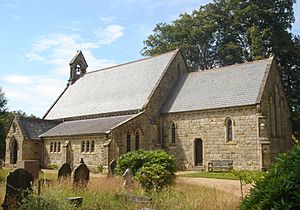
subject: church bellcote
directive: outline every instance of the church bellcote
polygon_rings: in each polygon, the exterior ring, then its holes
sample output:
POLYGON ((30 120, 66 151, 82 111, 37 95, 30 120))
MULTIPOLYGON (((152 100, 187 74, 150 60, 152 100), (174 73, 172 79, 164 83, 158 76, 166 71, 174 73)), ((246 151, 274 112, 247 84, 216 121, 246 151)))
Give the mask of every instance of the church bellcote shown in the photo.
POLYGON ((69 85, 71 85, 75 83, 79 78, 85 75, 86 71, 86 69, 88 66, 84 57, 81 51, 79 50, 77 50, 76 54, 70 62, 69 64, 70 66, 70 72, 69 85))

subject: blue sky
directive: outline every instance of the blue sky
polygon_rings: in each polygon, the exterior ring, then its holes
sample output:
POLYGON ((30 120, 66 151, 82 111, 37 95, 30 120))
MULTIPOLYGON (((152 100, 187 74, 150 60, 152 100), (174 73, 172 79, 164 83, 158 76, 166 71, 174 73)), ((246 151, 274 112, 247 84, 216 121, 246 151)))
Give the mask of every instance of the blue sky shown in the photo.
MULTIPOLYGON (((5 92, 8 102, 8 110, 22 110, 29 114, 33 114, 41 118, 66 85, 69 74, 69 62, 78 49, 82 50, 89 66, 88 71, 142 58, 140 52, 143 47, 143 42, 152 31, 156 24, 160 22, 170 22, 178 17, 180 13, 189 12, 211 1, 207 0, 114 0, 107 1, 99 0, 87 0, 83 1, 75 0, 43 0, 28 0, 24 1, 18 0, 0 0, 0 23, 2 27, 0 35, 0 54, 1 58, 0 79, 0 86, 5 92)), ((300 34, 300 3, 294 6, 296 21, 292 30, 296 34, 300 34)))

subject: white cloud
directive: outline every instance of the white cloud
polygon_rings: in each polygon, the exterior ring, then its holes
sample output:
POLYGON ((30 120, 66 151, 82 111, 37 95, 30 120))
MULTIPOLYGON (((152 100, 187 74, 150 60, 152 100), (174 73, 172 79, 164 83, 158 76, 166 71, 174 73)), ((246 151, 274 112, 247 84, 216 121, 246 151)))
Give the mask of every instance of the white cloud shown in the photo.
POLYGON ((123 35, 124 28, 122 26, 118 25, 111 25, 105 28, 104 29, 100 28, 95 31, 95 33, 98 37, 100 39, 98 43, 101 45, 111 44, 112 43, 118 39, 123 35))
POLYGON ((14 85, 27 85, 31 83, 32 81, 32 79, 31 78, 27 76, 13 75, 8 75, 3 78, 4 81, 10 83, 14 85))
POLYGON ((110 25, 104 28, 99 28, 94 32, 95 36, 93 40, 89 41, 84 40, 80 35, 76 34, 60 34, 56 33, 43 37, 34 43, 31 50, 25 54, 26 58, 31 62, 36 61, 45 63, 53 65, 53 70, 52 72, 56 74, 67 75, 69 74, 68 70, 67 70, 69 62, 74 55, 77 50, 82 50, 87 61, 89 66, 88 70, 91 69, 93 70, 102 68, 116 64, 114 63, 116 62, 105 59, 100 59, 95 56, 92 51, 93 49, 100 48, 101 46, 110 44, 114 42, 122 36, 124 28, 119 25, 110 25))
POLYGON ((97 58, 93 53, 93 49, 100 48, 101 46, 110 44, 114 42, 122 36, 124 28, 119 25, 110 25, 104 28, 98 30, 94 33, 94 37, 90 40, 86 40, 78 34, 62 34, 56 33, 50 34, 41 38, 34 43, 31 50, 25 53, 28 62, 40 62, 52 66, 50 71, 48 71, 47 75, 37 75, 33 76, 23 75, 17 75, 13 74, 4 76, 1 79, 4 83, 3 87, 6 95, 14 109, 21 109, 30 114, 32 113, 41 117, 59 95, 67 83, 67 78, 69 74, 69 62, 75 54, 77 50, 82 50, 89 66, 88 69, 95 70, 114 65, 116 64, 115 62, 104 58, 97 58))
POLYGON ((26 111, 26 113, 30 114, 32 113, 40 117, 43 115, 53 102, 59 95, 65 86, 67 82, 52 75, 40 76, 9 75, 3 77, 5 93, 9 100, 10 104, 14 106, 14 109, 26 111))
POLYGON ((99 17, 100 21, 101 21, 105 24, 109 24, 113 22, 114 21, 116 17, 114 16, 104 16, 106 17, 101 16, 99 17))

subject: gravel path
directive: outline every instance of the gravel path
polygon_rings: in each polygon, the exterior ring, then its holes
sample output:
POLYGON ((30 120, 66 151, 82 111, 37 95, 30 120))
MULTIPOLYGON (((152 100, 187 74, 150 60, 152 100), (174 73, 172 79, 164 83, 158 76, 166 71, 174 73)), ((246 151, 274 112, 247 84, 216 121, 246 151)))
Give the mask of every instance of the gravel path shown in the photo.
MULTIPOLYGON (((199 178, 181 177, 177 177, 177 182, 180 183, 186 183, 196 185, 200 185, 215 188, 215 189, 223 191, 227 193, 232 193, 237 196, 241 197, 240 182, 237 180, 214 179, 208 178, 199 178)), ((244 194, 248 193, 250 188, 250 186, 244 186, 243 189, 244 194)))

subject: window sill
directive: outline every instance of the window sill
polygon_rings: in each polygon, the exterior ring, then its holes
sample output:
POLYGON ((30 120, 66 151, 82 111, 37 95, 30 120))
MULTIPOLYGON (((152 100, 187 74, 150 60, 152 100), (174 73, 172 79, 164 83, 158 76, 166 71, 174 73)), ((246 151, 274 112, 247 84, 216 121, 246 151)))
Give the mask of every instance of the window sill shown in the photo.
POLYGON ((226 141, 225 144, 230 145, 236 145, 238 143, 234 141, 226 141))
POLYGON ((170 143, 169 146, 174 147, 178 145, 175 143, 170 143))

